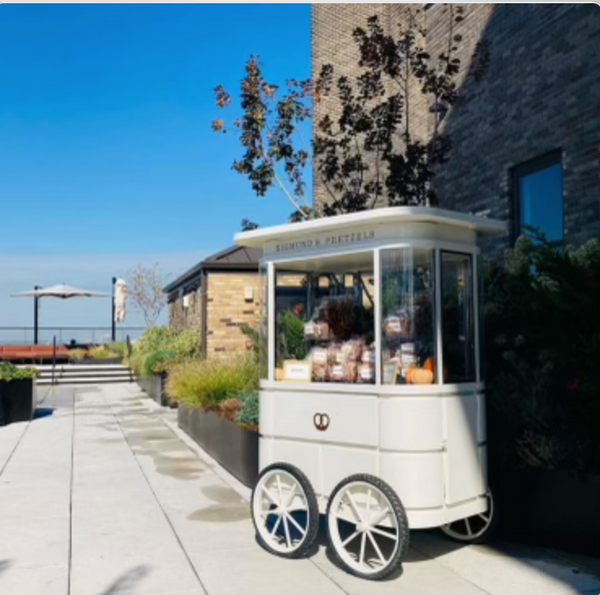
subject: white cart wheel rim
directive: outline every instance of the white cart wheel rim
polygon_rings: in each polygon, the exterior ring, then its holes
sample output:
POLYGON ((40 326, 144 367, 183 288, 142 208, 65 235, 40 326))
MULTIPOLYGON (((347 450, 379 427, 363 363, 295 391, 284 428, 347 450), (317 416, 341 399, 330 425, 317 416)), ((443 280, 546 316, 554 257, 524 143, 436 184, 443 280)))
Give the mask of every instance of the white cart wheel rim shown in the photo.
POLYGON ((400 543, 400 532, 397 518, 392 504, 382 491, 370 483, 358 481, 349 483, 341 488, 335 495, 329 507, 328 523, 331 542, 341 560, 350 568, 364 575, 374 574, 383 570, 395 559, 400 543))
POLYGON ((273 469, 262 476, 259 480, 254 491, 253 512, 257 530, 266 544, 274 550, 281 553, 291 553, 298 549, 306 539, 310 523, 308 501, 307 495, 299 481, 290 473, 281 469, 273 469))
POLYGON ((488 508, 486 512, 477 514, 467 518, 459 519, 441 527, 442 531, 447 535, 456 540, 468 542, 478 539, 486 533, 493 521, 494 509, 493 499, 490 492, 487 496, 488 508))

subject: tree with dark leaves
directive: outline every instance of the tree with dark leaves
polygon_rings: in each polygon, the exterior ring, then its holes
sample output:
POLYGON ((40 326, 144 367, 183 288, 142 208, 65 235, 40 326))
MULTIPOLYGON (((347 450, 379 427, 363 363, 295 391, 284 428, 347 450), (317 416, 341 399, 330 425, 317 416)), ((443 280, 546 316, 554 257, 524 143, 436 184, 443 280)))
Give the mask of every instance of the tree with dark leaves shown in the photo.
POLYGON ((249 231, 257 229, 260 227, 258 223, 252 221, 246 218, 243 218, 241 224, 242 231, 249 231))
MULTIPOLYGON (((381 204, 435 206, 438 201, 432 182, 437 167, 447 161, 451 139, 440 129, 443 116, 459 97, 456 80, 460 65, 456 53, 462 37, 454 29, 463 19, 464 8, 448 5, 449 31, 447 49, 434 59, 423 48, 425 34, 414 9, 408 10, 404 22, 399 25, 395 33, 386 32, 375 15, 368 19, 365 28, 356 28, 352 34, 358 50, 360 73, 355 77, 337 76, 333 65, 323 65, 316 82, 288 80, 286 92, 279 98, 279 88, 265 82, 258 57, 251 57, 246 66, 246 73, 241 85, 240 103, 243 117, 235 122, 245 154, 232 165, 236 171, 248 177, 256 193, 262 197, 273 185, 278 185, 295 209, 291 221, 371 209, 381 204), (337 101, 337 108, 315 122, 313 144, 314 175, 318 177, 330 198, 320 213, 306 202, 303 172, 310 159, 300 132, 300 125, 311 117, 310 99, 316 103, 327 99, 337 101), (410 104, 416 92, 421 95, 434 117, 433 132, 428 138, 417 138, 411 127, 416 109, 410 104)), ((215 89, 218 107, 225 108, 232 102, 229 94, 220 86, 215 89)), ((226 133, 224 120, 214 120, 213 129, 226 133)))
MULTIPOLYGON (((248 177, 256 194, 263 197, 272 186, 277 185, 300 215, 306 219, 310 208, 305 195, 306 186, 303 174, 309 158, 308 148, 296 146, 294 136, 298 137, 298 142, 302 144, 299 127, 301 123, 310 118, 310 107, 311 81, 288 80, 285 94, 278 97, 279 87, 268 83, 264 78, 261 64, 257 56, 251 56, 246 65, 246 73, 241 83, 240 104, 243 116, 232 123, 239 133, 241 144, 245 151, 241 159, 233 163, 233 170, 248 177)), ((231 97, 221 85, 215 89, 218 108, 225 108, 231 104, 231 97)), ((212 128, 218 132, 227 133, 224 119, 213 120, 212 128)))

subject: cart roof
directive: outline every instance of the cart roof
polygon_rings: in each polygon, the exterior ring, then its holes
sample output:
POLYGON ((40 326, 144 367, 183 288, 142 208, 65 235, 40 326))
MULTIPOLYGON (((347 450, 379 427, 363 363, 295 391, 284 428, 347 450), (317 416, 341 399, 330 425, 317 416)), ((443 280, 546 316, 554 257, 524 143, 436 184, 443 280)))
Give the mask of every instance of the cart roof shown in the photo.
POLYGON ((429 207, 403 207, 389 207, 317 219, 301 222, 275 226, 248 231, 235 234, 234 239, 236 245, 260 248, 267 242, 286 239, 298 235, 334 231, 340 231, 356 225, 368 224, 372 225, 383 224, 393 224, 404 225, 414 223, 430 223, 467 229, 471 230, 483 235, 502 235, 508 231, 508 224, 504 221, 442 209, 429 207))

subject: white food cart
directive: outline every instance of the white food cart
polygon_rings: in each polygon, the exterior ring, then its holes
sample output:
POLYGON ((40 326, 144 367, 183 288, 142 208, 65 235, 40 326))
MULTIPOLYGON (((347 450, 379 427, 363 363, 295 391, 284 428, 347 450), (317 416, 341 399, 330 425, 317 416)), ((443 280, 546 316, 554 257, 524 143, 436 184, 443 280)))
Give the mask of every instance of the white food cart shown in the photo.
POLYGON ((259 541, 270 552, 287 557, 304 556, 317 535, 320 513, 325 514, 332 553, 350 573, 379 580, 397 569, 408 549, 409 530, 438 527, 451 537, 468 542, 482 539, 493 518, 493 505, 486 478, 485 396, 481 370, 480 282, 478 236, 506 233, 504 222, 432 208, 393 207, 238 233, 235 244, 263 249, 261 313, 263 379, 260 384, 260 475, 252 496, 252 511, 259 541))

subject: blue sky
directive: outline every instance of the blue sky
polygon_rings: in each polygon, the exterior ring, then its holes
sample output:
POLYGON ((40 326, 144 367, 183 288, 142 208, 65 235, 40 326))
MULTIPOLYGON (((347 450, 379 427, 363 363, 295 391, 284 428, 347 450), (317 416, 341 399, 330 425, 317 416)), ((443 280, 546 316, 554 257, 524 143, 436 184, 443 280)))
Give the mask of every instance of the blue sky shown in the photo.
MULTIPOLYGON (((293 209, 276 190, 263 199, 255 196, 246 180, 231 170, 231 163, 241 152, 232 135, 218 136, 209 126, 218 115, 212 90, 220 82, 233 92, 237 89, 249 54, 260 54, 268 80, 282 84, 286 78, 310 77, 310 5, 0 5, 0 325, 31 324, 31 300, 9 299, 8 294, 34 286, 64 282, 109 292, 111 275, 121 276, 138 262, 149 264, 157 262, 174 277, 203 257, 229 245, 244 216, 266 225, 282 223, 293 209)), ((107 304, 99 300, 45 301, 42 324, 108 324, 107 304)), ((140 322, 134 315, 129 324, 140 322)))

